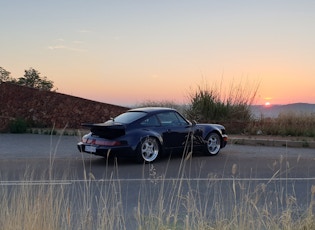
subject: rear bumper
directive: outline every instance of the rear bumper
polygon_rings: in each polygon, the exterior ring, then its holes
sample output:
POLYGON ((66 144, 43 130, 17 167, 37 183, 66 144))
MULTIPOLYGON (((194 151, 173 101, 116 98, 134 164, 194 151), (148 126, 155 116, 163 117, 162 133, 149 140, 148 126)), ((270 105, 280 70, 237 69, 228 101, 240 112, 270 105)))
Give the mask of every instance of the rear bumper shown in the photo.
POLYGON ((86 144, 82 142, 79 142, 77 145, 79 151, 82 152, 86 153, 100 156, 107 157, 110 155, 114 154, 118 156, 118 155, 124 157, 131 157, 135 155, 135 154, 131 147, 127 146, 104 146, 92 145, 86 144), (88 146, 89 148, 91 150, 88 150, 88 146))

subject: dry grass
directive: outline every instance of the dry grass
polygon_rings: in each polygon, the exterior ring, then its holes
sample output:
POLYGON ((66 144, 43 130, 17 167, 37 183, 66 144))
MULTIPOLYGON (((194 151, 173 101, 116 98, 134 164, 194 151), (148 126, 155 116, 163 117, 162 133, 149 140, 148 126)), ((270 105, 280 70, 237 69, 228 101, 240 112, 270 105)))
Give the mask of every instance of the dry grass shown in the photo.
MULTIPOLYGON (((149 178, 142 181, 138 193, 138 201, 132 212, 134 229, 237 229, 300 229, 306 230, 315 228, 315 220, 313 211, 315 206, 315 185, 311 187, 308 207, 300 207, 294 193, 289 193, 279 184, 273 182, 281 169, 274 168, 275 174, 269 181, 262 183, 255 183, 251 181, 244 181, 237 178, 239 171, 235 163, 230 170, 232 179, 224 182, 212 175, 206 180, 191 180, 185 176, 185 172, 190 163, 190 154, 187 154, 182 160, 177 179, 170 180, 166 178, 165 174, 156 171, 155 165, 149 165, 149 178)), ((70 190, 67 185, 41 184, 21 184, 13 186, 0 185, 0 225, 2 229, 15 230, 44 229, 52 230, 59 229, 132 229, 126 214, 130 214, 128 210, 128 203, 123 203, 121 182, 111 175, 109 180, 99 181, 95 184, 94 175, 86 172, 85 182, 80 186, 70 190)), ((31 182, 33 177, 32 173, 27 173, 23 176, 31 182)), ((118 165, 116 168, 118 176, 118 165)))
POLYGON ((20 183, 0 186, 0 203, 1 207, 0 212, 0 223, 1 229, 11 230, 24 230, 45 229, 49 230, 66 229, 80 229, 85 230, 92 229, 128 229, 124 220, 121 202, 119 183, 108 181, 101 184, 96 190, 91 184, 93 181, 90 177, 84 182, 82 186, 77 186, 74 191, 68 184, 56 183, 53 179, 48 184, 43 178, 42 182, 38 181, 34 183, 32 179, 25 181, 25 177, 22 178, 24 182, 20 183), (100 194, 96 197, 95 193, 100 194))
POLYGON ((262 117, 259 119, 251 122, 246 131, 251 134, 255 134, 259 131, 266 135, 293 136, 315 137, 315 114, 307 114, 299 113, 290 112, 286 113, 282 113, 276 118, 266 118, 262 117))
POLYGON ((68 197, 63 192, 62 187, 56 189, 46 185, 37 185, 33 186, 26 183, 18 186, 1 186, 1 195, 0 202, 1 206, 0 213, 0 224, 2 229, 11 230, 16 230, 21 229, 25 230, 32 229, 66 229, 62 227, 67 225, 69 223, 65 217, 67 217, 68 197))
POLYGON ((207 83, 202 84, 195 90, 191 92, 189 96, 190 102, 190 108, 186 112, 189 119, 196 120, 202 122, 211 123, 211 122, 236 121, 248 122, 250 120, 251 116, 250 106, 255 100, 259 86, 257 83, 253 85, 246 81, 245 82, 241 81, 237 85, 233 81, 227 88, 223 87, 226 85, 222 81, 219 85, 213 84, 209 87, 207 83))

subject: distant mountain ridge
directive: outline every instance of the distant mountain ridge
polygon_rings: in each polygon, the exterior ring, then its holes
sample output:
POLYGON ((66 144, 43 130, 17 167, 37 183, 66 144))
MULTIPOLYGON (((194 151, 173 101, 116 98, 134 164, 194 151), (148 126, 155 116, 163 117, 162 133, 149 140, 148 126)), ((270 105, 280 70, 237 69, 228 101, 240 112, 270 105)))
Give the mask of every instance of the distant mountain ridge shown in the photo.
POLYGON ((263 117, 267 117, 274 118, 279 116, 279 114, 284 113, 306 114, 314 114, 315 116, 315 104, 303 103, 291 103, 293 104, 281 105, 272 105, 268 106, 262 105, 255 105, 251 106, 252 113, 255 118, 263 117))

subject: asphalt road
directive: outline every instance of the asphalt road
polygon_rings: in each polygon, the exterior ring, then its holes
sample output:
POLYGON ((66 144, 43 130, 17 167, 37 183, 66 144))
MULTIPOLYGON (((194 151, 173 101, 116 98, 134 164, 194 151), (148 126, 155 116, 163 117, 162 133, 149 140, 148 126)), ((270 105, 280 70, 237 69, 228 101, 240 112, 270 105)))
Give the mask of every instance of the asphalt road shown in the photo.
MULTIPOLYGON (((113 193, 112 189, 118 189, 120 194, 118 203, 122 204, 127 221, 135 225, 133 212, 139 205, 139 200, 145 203, 156 203, 163 193, 163 202, 169 203, 175 190, 182 195, 193 193, 199 197, 201 204, 205 198, 208 204, 212 204, 218 201, 228 206, 235 202, 242 202, 244 191, 248 194, 254 194, 259 190, 264 191, 259 194, 265 202, 274 202, 276 212, 285 207, 287 197, 294 197, 300 213, 309 206, 311 197, 311 189, 315 182, 315 149, 276 147, 251 146, 228 144, 216 157, 208 157, 198 153, 189 158, 185 159, 179 154, 163 158, 152 164, 141 165, 126 159, 119 159, 111 158, 107 160, 103 158, 78 152, 76 145, 80 138, 74 136, 56 136, 29 134, 0 134, 0 187, 15 187, 23 185, 36 186, 43 184, 52 185, 57 189, 62 186, 73 195, 73 201, 68 201, 75 206, 78 200, 84 200, 83 189, 88 183, 92 199, 98 200, 104 195, 105 191, 113 193)), ((95 201, 90 201, 95 214, 100 208, 95 201)), ((215 215, 212 211, 214 205, 208 205, 209 213, 215 215)))

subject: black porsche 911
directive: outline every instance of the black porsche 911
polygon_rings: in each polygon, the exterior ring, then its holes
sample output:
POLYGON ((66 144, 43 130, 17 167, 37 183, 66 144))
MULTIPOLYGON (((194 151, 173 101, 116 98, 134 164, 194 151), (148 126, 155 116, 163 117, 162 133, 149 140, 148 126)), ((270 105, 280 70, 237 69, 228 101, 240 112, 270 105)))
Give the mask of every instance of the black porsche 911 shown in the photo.
POLYGON ((222 147, 223 149, 227 143, 227 135, 224 126, 217 124, 200 124, 192 123, 184 118, 180 113, 173 109, 156 107, 141 108, 132 109, 106 122, 97 124, 81 124, 90 128, 90 133, 83 136, 82 141, 77 144, 79 151, 101 156, 106 157, 110 154, 114 154, 118 157, 132 157, 138 162, 153 162, 159 156, 165 153, 170 153, 176 150, 182 150, 189 145, 202 150, 206 155, 217 155, 222 147))

